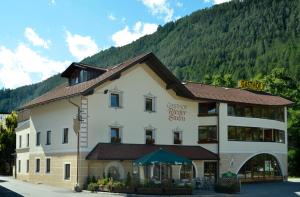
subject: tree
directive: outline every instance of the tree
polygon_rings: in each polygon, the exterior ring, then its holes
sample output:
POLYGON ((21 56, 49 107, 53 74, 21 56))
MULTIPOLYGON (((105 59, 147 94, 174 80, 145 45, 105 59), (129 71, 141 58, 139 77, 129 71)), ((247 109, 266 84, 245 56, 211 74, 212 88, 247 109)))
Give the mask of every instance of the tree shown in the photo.
POLYGON ((0 163, 1 169, 0 167, 0 172, 4 174, 11 175, 12 173, 12 169, 14 161, 14 156, 16 144, 15 128, 17 127, 17 113, 13 112, 8 116, 6 117, 5 122, 5 126, 1 126, 0 129, 0 163))

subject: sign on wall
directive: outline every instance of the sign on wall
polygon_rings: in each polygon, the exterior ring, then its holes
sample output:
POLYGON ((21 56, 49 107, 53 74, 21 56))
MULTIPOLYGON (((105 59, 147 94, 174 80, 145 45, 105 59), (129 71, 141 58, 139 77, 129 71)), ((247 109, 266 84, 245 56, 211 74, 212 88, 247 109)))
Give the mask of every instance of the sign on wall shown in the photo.
POLYGON ((186 119, 187 110, 187 106, 185 105, 169 103, 167 105, 168 110, 169 114, 168 112, 168 117, 169 121, 185 121, 186 119))
POLYGON ((250 81, 244 80, 240 80, 238 83, 238 87, 244 89, 248 89, 258 91, 263 91, 265 87, 265 84, 257 81, 250 81))

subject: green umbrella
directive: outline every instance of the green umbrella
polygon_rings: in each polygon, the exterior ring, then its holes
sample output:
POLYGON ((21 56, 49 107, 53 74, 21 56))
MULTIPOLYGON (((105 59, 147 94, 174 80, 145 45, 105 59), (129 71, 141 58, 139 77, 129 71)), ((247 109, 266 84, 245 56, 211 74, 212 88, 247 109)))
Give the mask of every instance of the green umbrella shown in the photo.
POLYGON ((234 173, 230 171, 227 172, 222 174, 222 178, 233 178, 237 177, 237 174, 234 173))
POLYGON ((161 149, 159 149, 148 154, 138 159, 133 162, 136 165, 140 165, 145 166, 143 165, 160 164, 177 165, 192 164, 192 161, 184 157, 178 155, 174 153, 164 150, 160 148, 161 149))

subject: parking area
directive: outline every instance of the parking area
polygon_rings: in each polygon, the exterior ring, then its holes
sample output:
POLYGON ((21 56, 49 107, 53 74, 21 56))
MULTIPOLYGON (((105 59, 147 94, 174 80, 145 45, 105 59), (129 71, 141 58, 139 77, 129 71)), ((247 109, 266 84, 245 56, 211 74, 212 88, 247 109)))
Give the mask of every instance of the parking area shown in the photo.
MULTIPOLYGON (((22 181, 16 180, 11 177, 0 176, 0 197, 19 197, 23 196, 30 197, 59 197, 78 196, 83 197, 87 196, 91 197, 96 196, 115 196, 125 196, 127 195, 104 193, 94 193, 86 192, 76 193, 72 191, 67 189, 49 186, 41 184, 34 184, 22 181)), ((252 196, 259 197, 267 197, 271 196, 282 197, 300 197, 300 179, 289 179, 288 182, 259 183, 249 184, 242 185, 242 190, 240 194, 223 194, 211 192, 201 192, 201 194, 194 196, 210 196, 208 197, 221 196, 252 197, 252 196)), ((135 195, 129 195, 132 196, 137 196, 135 195)))

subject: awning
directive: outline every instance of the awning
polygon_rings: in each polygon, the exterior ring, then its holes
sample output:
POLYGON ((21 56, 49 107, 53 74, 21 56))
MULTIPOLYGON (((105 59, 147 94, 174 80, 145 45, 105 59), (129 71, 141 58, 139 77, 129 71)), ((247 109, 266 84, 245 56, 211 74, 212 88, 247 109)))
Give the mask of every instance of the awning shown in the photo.
POLYGON ((180 156, 168 151, 164 150, 161 148, 148 154, 138 159, 133 162, 136 165, 145 165, 160 164, 177 165, 192 164, 192 161, 184 157, 180 156))
POLYGON ((158 145, 136 144, 127 144, 119 143, 121 144, 107 143, 98 143, 91 152, 87 155, 86 159, 89 160, 137 160, 145 155, 150 153, 161 148, 165 150, 186 158, 192 160, 217 160, 218 158, 217 154, 214 153, 198 145, 197 146, 181 145, 158 145))

